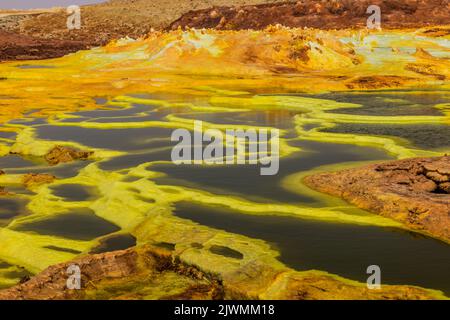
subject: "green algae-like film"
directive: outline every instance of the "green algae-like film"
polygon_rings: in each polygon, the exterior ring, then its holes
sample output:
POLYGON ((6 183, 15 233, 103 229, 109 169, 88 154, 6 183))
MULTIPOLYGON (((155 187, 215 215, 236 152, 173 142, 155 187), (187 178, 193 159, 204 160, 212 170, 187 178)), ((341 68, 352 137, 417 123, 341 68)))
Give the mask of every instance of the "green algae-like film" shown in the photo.
POLYGON ((123 37, 50 59, 30 60, 26 55, 0 63, 0 299, 286 299, 448 299, 450 295, 450 85, 450 45, 449 26, 442 26, 442 32, 431 29, 355 29, 325 30, 272 26, 261 30, 235 29, 230 25, 222 30, 186 28, 154 30, 143 37, 123 37))

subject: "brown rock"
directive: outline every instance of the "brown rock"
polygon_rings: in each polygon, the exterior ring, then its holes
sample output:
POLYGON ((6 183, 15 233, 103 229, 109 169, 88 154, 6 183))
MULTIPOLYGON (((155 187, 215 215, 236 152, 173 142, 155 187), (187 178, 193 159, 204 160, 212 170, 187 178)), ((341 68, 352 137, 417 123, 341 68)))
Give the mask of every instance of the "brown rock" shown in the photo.
POLYGON ((394 161, 381 164, 370 165, 360 168, 350 169, 332 173, 326 173, 318 174, 305 178, 305 184, 319 191, 341 197, 359 207, 402 222, 410 228, 422 231, 446 241, 450 241, 450 183, 445 181, 449 181, 448 168, 450 164, 450 156, 432 158, 417 158, 394 161))
POLYGON ((435 294, 421 288, 409 286, 393 286, 387 285, 378 290, 369 290, 366 286, 344 281, 326 273, 317 271, 299 272, 288 269, 279 273, 268 265, 259 264, 254 261, 235 274, 225 275, 206 273, 195 266, 187 264, 180 257, 165 249, 148 245, 125 250, 85 256, 69 262, 52 266, 36 276, 11 288, 0 291, 0 300, 32 300, 111 299, 226 299, 283 299, 287 300, 326 299, 432 299, 439 298, 435 294), (67 271, 70 265, 79 266, 81 273, 81 290, 69 290, 66 285, 68 277, 67 271), (255 291, 249 283, 257 283, 260 290, 255 291))
POLYGON ((270 299, 295 300, 378 300, 415 300, 426 299, 420 289, 415 287, 395 286, 383 287, 377 290, 369 289, 365 286, 360 286, 356 291, 354 285, 348 283, 342 282, 335 278, 331 277, 327 274, 323 274, 311 272, 293 273, 295 272, 287 272, 277 277, 268 290, 270 294, 270 299))
POLYGON ((5 189, 5 188, 0 186, 0 196, 4 196, 9 194, 5 189))
POLYGON ((218 18, 219 16, 218 12, 216 10, 212 10, 210 13, 210 17, 213 19, 218 18))
POLYGON ((363 76, 357 77, 353 79, 346 83, 346 87, 350 89, 376 89, 384 87, 398 87, 410 79, 398 76, 391 75, 381 76, 374 76, 363 76))
POLYGON ((22 178, 22 182, 26 187, 30 187, 30 186, 43 184, 52 183, 56 178, 55 176, 48 174, 41 174, 29 173, 31 174, 27 174, 22 178))
POLYGON ((449 181, 449 179, 448 175, 444 175, 437 172, 430 171, 426 173, 426 176, 432 180, 439 183, 445 182, 449 181))
POLYGON ((49 164, 54 165, 61 163, 65 163, 70 162, 77 160, 86 160, 94 153, 89 151, 79 151, 72 148, 61 146, 56 146, 51 150, 49 151, 45 157, 46 160, 49 164))
POLYGON ((445 192, 449 194, 450 194, 450 182, 444 182, 446 183, 441 183, 439 186, 440 189, 445 192))
POLYGON ((37 276, 12 288, 0 291, 0 300, 59 300, 82 299, 131 299, 148 298, 149 291, 148 287, 154 286, 156 290, 160 285, 163 290, 157 290, 153 298, 160 299, 214 299, 221 296, 221 285, 210 276, 210 280, 202 280, 198 275, 204 276, 201 272, 195 273, 191 270, 196 268, 184 265, 173 259, 169 251, 154 247, 147 247, 142 249, 132 248, 126 250, 86 256, 67 263, 51 266, 37 276), (71 290, 67 288, 68 268, 72 265, 79 266, 81 273, 81 290, 71 290), (118 288, 122 286, 126 287, 126 295, 118 288), (173 295, 168 288, 176 286, 173 295))
POLYGON ((450 163, 449 163, 444 160, 445 161, 442 160, 438 161, 430 163, 426 163, 424 166, 427 171, 437 172, 443 175, 445 175, 449 176, 450 174, 450 163))
POLYGON ((227 21, 225 17, 222 17, 219 22, 219 24, 215 27, 218 29, 223 29, 225 26, 227 22, 227 21))
POLYGON ((189 27, 194 28, 214 28, 223 29, 222 25, 217 25, 217 19, 221 16, 227 18, 227 29, 239 30, 246 29, 253 29, 260 30, 272 25, 280 24, 289 27, 308 27, 322 29, 333 29, 365 27, 368 15, 366 11, 371 4, 380 6, 383 17, 382 28, 416 28, 433 25, 447 25, 450 14, 449 6, 444 6, 442 0, 410 0, 406 1, 402 0, 397 1, 387 0, 360 0, 356 1, 342 0, 325 1, 309 0, 302 1, 292 2, 278 1, 274 3, 266 3, 236 7, 222 6, 217 6, 213 8, 189 11, 173 22, 167 29, 172 30, 189 27))
POLYGON ((12 32, 0 31, 0 61, 7 60, 25 60, 46 59, 56 57, 60 57, 72 52, 80 50, 87 49, 88 45, 80 41, 60 40, 44 39, 31 37, 12 32))

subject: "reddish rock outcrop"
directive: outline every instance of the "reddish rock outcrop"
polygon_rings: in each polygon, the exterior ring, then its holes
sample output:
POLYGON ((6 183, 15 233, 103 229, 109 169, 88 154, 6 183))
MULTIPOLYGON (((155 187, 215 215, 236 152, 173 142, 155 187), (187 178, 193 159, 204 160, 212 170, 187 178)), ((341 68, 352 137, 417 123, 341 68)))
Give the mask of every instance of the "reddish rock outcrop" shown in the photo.
POLYGON ((450 156, 430 158, 415 158, 370 165, 360 168, 344 170, 337 172, 316 174, 305 178, 305 184, 319 191, 340 197, 359 207, 399 221, 413 229, 425 232, 448 242, 450 238, 450 156))
POLYGON ((245 268, 240 272, 228 275, 226 280, 222 280, 219 275, 212 275, 184 262, 176 255, 165 249, 147 245, 126 250, 86 256, 73 261, 52 266, 36 276, 14 287, 0 291, 0 300, 42 300, 95 299, 195 299, 287 299, 291 300, 342 299, 434 299, 443 297, 434 292, 411 286, 385 286, 378 290, 370 290, 364 284, 359 285, 318 271, 298 272, 287 269, 283 272, 265 265, 262 270, 257 268, 251 271, 245 268), (71 265, 79 266, 81 273, 81 290, 67 289, 68 269, 71 265), (262 290, 260 296, 255 296, 254 288, 249 282, 257 281, 262 290))
POLYGON ((127 250, 117 251, 94 255, 88 255, 70 262, 56 265, 50 267, 37 276, 12 288, 0 291, 0 300, 57 300, 80 299, 132 299, 143 298, 143 293, 148 297, 149 291, 146 286, 156 288, 161 285, 164 289, 157 291, 152 298, 167 299, 216 299, 222 296, 220 284, 214 279, 209 280, 199 271, 193 267, 186 266, 174 260, 169 251, 154 247, 150 247, 139 250, 133 247, 127 250), (79 267, 81 272, 81 290, 68 289, 67 282, 69 278, 68 268, 73 265, 79 267), (178 287, 172 292, 168 289, 172 284, 158 282, 158 278, 165 279, 178 287), (121 286, 126 286, 126 290, 121 290, 121 286))
POLYGON ((57 178, 53 175, 47 174, 41 174, 31 173, 23 176, 22 181, 23 184, 27 187, 29 187, 35 185, 51 183, 57 178))
POLYGON ((94 153, 89 151, 82 151, 76 150, 72 148, 61 146, 56 146, 48 152, 45 156, 45 160, 51 165, 56 165, 60 163, 64 163, 71 162, 77 160, 86 160, 94 153))
POLYGON ((30 60, 45 59, 64 56, 69 53, 89 48, 87 44, 81 41, 60 40, 50 39, 42 39, 0 30, 0 61, 9 60, 30 60))
POLYGON ((380 76, 375 75, 371 76, 361 76, 346 82, 346 87, 350 89, 369 89, 389 88, 393 88, 401 86, 404 82, 410 80, 409 78, 397 76, 380 76))
POLYGON ((171 29, 190 27, 195 28, 213 28, 225 30, 258 29, 263 29, 270 25, 280 24, 289 27, 311 27, 321 29, 332 29, 365 27, 367 19, 370 15, 366 11, 370 5, 378 5, 382 12, 382 28, 418 27, 447 24, 450 13, 450 3, 445 0, 334 0, 300 0, 302 1, 264 4, 250 6, 232 7, 224 6, 188 12, 170 25, 171 29))

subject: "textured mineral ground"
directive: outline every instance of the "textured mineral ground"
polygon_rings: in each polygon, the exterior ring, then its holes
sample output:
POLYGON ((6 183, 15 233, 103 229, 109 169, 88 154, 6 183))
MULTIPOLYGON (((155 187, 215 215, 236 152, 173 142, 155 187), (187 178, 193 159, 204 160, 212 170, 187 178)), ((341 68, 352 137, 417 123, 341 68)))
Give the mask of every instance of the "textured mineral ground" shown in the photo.
POLYGON ((399 221, 411 228, 425 232, 449 242, 450 238, 450 156, 432 158, 417 158, 394 161, 380 164, 373 164, 364 167, 329 173, 322 173, 304 178, 307 185, 322 192, 341 197, 359 207, 399 221))
POLYGON ((89 151, 81 151, 68 147, 61 146, 57 145, 45 155, 45 160, 51 165, 56 165, 60 163, 64 163, 71 162, 77 160, 86 160, 94 153, 89 151))
POLYGON ((52 40, 42 39, 0 30, 0 60, 22 60, 45 59, 62 56, 74 52, 88 48, 89 46, 81 41, 59 40, 52 40))
POLYGON ((127 0, 113 0, 102 4, 83 6, 81 11, 82 25, 81 30, 69 30, 66 25, 67 17, 66 8, 54 9, 40 12, 30 11, 0 11, 0 60, 26 60, 59 57, 71 52, 106 44, 111 41, 126 37, 136 38, 143 37, 154 31, 189 27, 194 28, 212 28, 220 30, 237 30, 248 29, 261 30, 271 25, 279 24, 289 27, 305 27, 322 29, 364 28, 369 15, 365 12, 370 5, 379 5, 383 15, 383 28, 415 28, 429 26, 435 26, 429 32, 443 37, 449 31, 438 27, 447 23, 450 15, 450 4, 444 0, 366 0, 362 1, 344 0, 327 1, 323 0, 284 1, 270 0, 240 0, 178 1, 176 6, 167 1, 127 0))
POLYGON ((30 174, 32 173, 24 175, 24 176, 22 180, 23 184, 27 187, 29 187, 42 184, 52 183, 56 178, 55 176, 48 174, 36 174, 38 173, 30 174))
POLYGON ((197 300, 206 299, 277 299, 300 300, 331 299, 386 299, 390 300, 419 299, 434 299, 438 297, 437 293, 414 287, 402 286, 386 286, 379 290, 369 290, 366 286, 320 272, 297 272, 287 269, 282 269, 259 265, 256 261, 240 265, 231 272, 224 275, 205 272, 183 260, 179 255, 165 249, 148 245, 126 250, 86 256, 70 262, 52 266, 30 280, 25 279, 23 283, 10 289, 0 291, 0 300, 38 300, 103 299, 193 299, 197 300), (67 288, 67 269, 74 264, 79 266, 82 275, 81 282, 81 290, 71 290, 67 288))
POLYGON ((9 12, 0 17, 0 59, 13 61, 0 63, 0 169, 0 271, 0 299, 446 299, 450 291, 447 266, 450 262, 448 243, 449 157, 442 155, 450 151, 450 60, 447 1, 373 1, 385 12, 383 30, 360 28, 367 18, 365 0, 350 8, 350 1, 305 1, 278 4, 271 1, 178 1, 176 6, 167 1, 119 0, 82 8, 82 30, 66 30, 66 10, 27 13, 9 12), (175 166, 171 159, 171 133, 178 129, 194 130, 194 120, 202 120, 205 130, 279 129, 280 175, 266 178, 237 166, 175 166), (366 285, 369 250, 383 266, 383 282, 381 290, 369 290, 366 285), (82 291, 66 289, 67 270, 73 263, 81 268, 82 291), (352 167, 367 161, 379 164, 330 174, 321 172, 352 167), (390 159, 404 159, 396 162, 380 163, 390 159), (325 193, 341 196, 353 204, 325 193))
POLYGON ((196 0, 178 0, 176 5, 169 1, 127 0, 114 0, 94 5, 81 6, 82 26, 80 30, 68 30, 67 25, 67 15, 66 8, 57 8, 46 10, 14 11, 0 11, 0 60, 26 60, 45 59, 63 56, 68 53, 106 44, 112 40, 127 37, 136 38, 145 36, 153 30, 161 30, 166 28, 183 14, 192 9, 204 9, 216 5, 241 5, 266 3, 275 2, 271 0, 210 0, 206 1, 196 0))

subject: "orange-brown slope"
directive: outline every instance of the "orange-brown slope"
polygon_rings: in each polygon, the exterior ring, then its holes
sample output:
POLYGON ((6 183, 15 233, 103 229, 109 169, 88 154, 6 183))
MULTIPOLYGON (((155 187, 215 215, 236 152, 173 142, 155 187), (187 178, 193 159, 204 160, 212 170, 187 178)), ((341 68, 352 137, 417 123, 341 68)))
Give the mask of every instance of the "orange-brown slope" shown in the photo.
POLYGON ((85 48, 104 45, 113 40, 127 37, 136 38, 144 36, 152 31, 165 29, 172 22, 183 14, 193 9, 204 9, 216 5, 238 5, 257 4, 277 1, 278 0, 177 0, 176 4, 170 1, 126 0, 114 0, 98 4, 81 6, 81 30, 68 30, 67 25, 67 19, 68 15, 65 8, 57 8, 46 10, 10 11, 0 10, 0 57, 0 61, 11 60, 38 59, 54 58, 85 48))
POLYGON ((370 165, 359 168, 344 170, 337 172, 316 174, 305 178, 305 184, 317 190, 329 194, 341 197, 359 207, 399 221, 411 228, 428 233, 446 241, 450 241, 450 156, 432 158, 415 158, 370 165))
POLYGON ((28 11, 22 12, 6 12, 8 16, 2 17, 0 12, 0 26, 5 26, 1 29, 17 32, 21 34, 39 38, 65 40, 78 40, 94 45, 102 45, 112 40, 128 36, 134 38, 148 34, 152 29, 159 30, 165 29, 176 19, 190 10, 203 9, 217 5, 221 6, 232 5, 240 6, 273 2, 278 0, 179 0, 175 2, 158 0, 154 1, 144 0, 113 0, 98 4, 81 6, 81 30, 69 30, 66 25, 68 15, 65 8, 55 9, 50 12, 27 14, 28 11))
POLYGON ((28 60, 45 59, 64 56, 69 53, 74 52, 88 48, 88 45, 80 41, 51 40, 35 38, 27 36, 0 30, 0 61, 9 60, 28 60))

